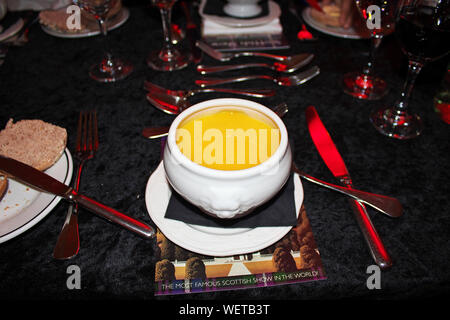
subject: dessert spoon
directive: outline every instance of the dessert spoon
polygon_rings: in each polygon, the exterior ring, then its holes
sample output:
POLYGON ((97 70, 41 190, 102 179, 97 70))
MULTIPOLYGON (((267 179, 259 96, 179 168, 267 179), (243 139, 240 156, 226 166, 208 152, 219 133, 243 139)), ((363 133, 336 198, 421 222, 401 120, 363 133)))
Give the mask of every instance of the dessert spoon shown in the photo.
POLYGON ((267 58, 276 60, 281 61, 285 61, 289 60, 296 59, 296 55, 292 56, 279 55, 262 52, 251 51, 249 52, 233 52, 235 53, 227 52, 221 52, 215 49, 209 45, 205 42, 199 40, 195 43, 200 49, 213 58, 220 61, 228 61, 234 58, 245 56, 254 56, 267 58))
POLYGON ((246 68, 259 67, 268 68, 278 72, 291 73, 297 70, 306 65, 314 58, 313 54, 304 53, 295 56, 291 59, 287 60, 284 62, 275 62, 271 64, 263 63, 257 63, 237 64, 233 65, 213 66, 197 65, 197 71, 202 74, 208 74, 218 72, 233 70, 237 70, 246 68))
POLYGON ((258 75, 239 76, 235 77, 227 78, 217 78, 201 79, 194 81, 198 86, 203 87, 219 85, 229 83, 241 82, 243 81, 260 79, 271 80, 277 84, 283 86, 295 86, 300 85, 320 74, 320 70, 318 66, 313 66, 305 71, 289 76, 280 76, 258 75))
POLYGON ((157 92, 165 94, 177 96, 184 98, 192 96, 199 93, 211 93, 215 92, 235 94, 243 95, 258 98, 262 98, 271 97, 275 95, 275 90, 271 89, 241 89, 219 88, 204 88, 200 89, 180 90, 172 90, 161 87, 148 81, 145 81, 144 86, 145 89, 150 92, 157 92))

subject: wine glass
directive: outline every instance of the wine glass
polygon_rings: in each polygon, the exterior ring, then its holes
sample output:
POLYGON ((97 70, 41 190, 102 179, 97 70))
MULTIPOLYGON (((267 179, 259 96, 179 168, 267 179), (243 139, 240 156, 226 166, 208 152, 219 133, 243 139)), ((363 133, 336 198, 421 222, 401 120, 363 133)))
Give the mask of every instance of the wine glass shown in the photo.
POLYGON ((387 85, 385 81, 378 77, 374 76, 373 71, 375 53, 380 45, 384 35, 391 33, 394 27, 395 20, 394 16, 397 0, 355 0, 358 10, 363 17, 370 32, 371 36, 371 47, 367 64, 361 71, 346 73, 343 80, 344 92, 357 98, 367 100, 377 100, 384 96, 387 92, 387 85))
POLYGON ((164 43, 161 50, 152 52, 147 59, 148 66, 156 70, 163 71, 169 71, 182 69, 188 65, 190 57, 179 52, 174 46, 172 42, 171 25, 171 14, 172 8, 176 0, 151 0, 152 4, 159 9, 161 14, 164 38, 164 43))
POLYGON ((109 48, 109 45, 107 41, 107 35, 108 31, 106 23, 106 17, 109 11, 117 4, 119 0, 73 0, 73 2, 88 13, 93 15, 99 24, 100 31, 103 36, 105 56, 101 61, 90 68, 90 77, 99 82, 113 82, 127 77, 133 70, 133 66, 128 62, 113 56, 109 48))
POLYGON ((450 0, 403 0, 398 10, 396 33, 402 49, 409 61, 407 77, 399 99, 393 106, 381 108, 372 113, 370 119, 372 123, 378 131, 387 136, 399 139, 408 139, 416 137, 422 132, 423 126, 421 118, 416 114, 408 112, 407 108, 414 85, 415 81, 423 66, 428 62, 436 60, 444 56, 450 52, 450 0))

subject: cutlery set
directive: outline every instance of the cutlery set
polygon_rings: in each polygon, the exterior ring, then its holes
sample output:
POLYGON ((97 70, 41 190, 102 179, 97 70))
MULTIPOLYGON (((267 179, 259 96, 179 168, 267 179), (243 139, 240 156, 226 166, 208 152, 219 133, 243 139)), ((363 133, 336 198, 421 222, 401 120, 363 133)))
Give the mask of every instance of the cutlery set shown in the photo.
POLYGON ((35 189, 53 194, 85 208, 99 216, 117 224, 145 238, 153 238, 155 234, 154 228, 140 221, 134 219, 118 211, 79 193, 76 192, 73 188, 66 185, 55 179, 49 175, 23 163, 7 157, 0 156, 0 171, 8 177, 31 187, 35 189))
MULTIPOLYGON (((320 74, 319 66, 314 66, 302 71, 296 72, 305 67, 314 59, 314 55, 305 53, 289 56, 278 55, 262 52, 248 52, 226 53, 218 51, 199 39, 195 24, 192 20, 186 3, 182 0, 181 4, 187 18, 186 33, 191 45, 192 59, 197 66, 196 71, 202 75, 251 68, 266 68, 286 75, 251 75, 223 78, 205 78, 195 80, 195 84, 201 88, 186 90, 172 90, 161 87, 148 81, 144 83, 147 100, 159 110, 172 115, 177 115, 191 106, 188 98, 196 94, 211 93, 221 93, 241 95, 256 98, 265 98, 274 96, 276 92, 272 89, 255 89, 209 88, 218 85, 259 79, 272 81, 281 86, 297 86, 305 83, 320 74), (213 66, 199 65, 203 52, 220 62, 227 62, 238 57, 256 57, 276 60, 272 63, 255 62, 243 64, 229 64, 213 66)), ((68 201, 69 205, 65 221, 56 243, 53 254, 55 259, 69 259, 75 256, 79 250, 78 219, 78 207, 82 207, 101 217, 143 237, 149 239, 155 236, 154 227, 126 215, 79 193, 80 179, 85 162, 93 158, 99 146, 96 111, 79 113, 75 154, 79 161, 73 186, 69 187, 48 175, 16 160, 0 156, 0 172, 35 189, 54 194, 68 201)), ((356 220, 375 262, 383 269, 390 267, 393 263, 371 221, 365 204, 390 217, 399 217, 403 214, 400 202, 394 198, 354 189, 351 177, 342 158, 313 106, 306 108, 306 119, 310 135, 315 146, 326 165, 341 185, 336 185, 320 180, 305 173, 292 162, 292 171, 304 179, 347 196, 356 220)), ((169 130, 168 126, 144 128, 142 134, 145 138, 153 139, 166 136, 169 130)), ((282 118, 288 111, 288 107, 284 102, 271 109, 282 118)), ((303 26, 301 32, 306 40, 315 40, 303 26)), ((301 21, 291 1, 289 10, 301 21)))
MULTIPOLYGON (((171 90, 160 87, 150 82, 146 81, 144 86, 147 91, 147 99, 153 106, 166 113, 176 115, 192 105, 187 100, 191 96, 198 93, 218 92, 243 95, 260 98, 273 96, 276 92, 265 90, 260 91, 219 88, 209 88, 219 85, 259 79, 272 81, 281 86, 299 86, 320 74, 319 66, 313 66, 294 74, 293 73, 306 66, 313 60, 314 56, 306 53, 289 56, 285 56, 261 52, 239 52, 235 53, 221 52, 216 50, 203 41, 198 40, 195 45, 209 56, 220 62, 227 62, 238 57, 260 57, 276 61, 272 63, 260 63, 230 64, 211 66, 200 64, 196 67, 197 72, 203 75, 250 68, 264 68, 281 73, 293 75, 248 75, 225 78, 205 78, 195 80, 195 84, 203 89, 181 90, 171 90)), ((393 263, 372 223, 365 206, 365 204, 390 217, 399 217, 403 214, 400 202, 394 198, 365 192, 353 188, 352 181, 346 167, 329 134, 318 116, 315 108, 311 106, 306 109, 306 118, 311 138, 325 163, 342 186, 338 186, 321 180, 302 172, 293 162, 292 171, 308 181, 341 193, 349 197, 349 202, 358 225, 368 246, 373 259, 381 269, 389 268, 393 263)), ((144 128, 141 135, 150 139, 159 138, 167 135, 169 127, 154 127, 152 128, 144 128)), ((275 109, 279 116, 283 116, 287 111, 287 107, 282 104, 275 109)), ((307 39, 316 40, 308 34, 306 29, 302 28, 301 32, 307 39)), ((291 13, 301 20, 294 8, 291 2, 290 7, 291 13)))
MULTIPOLYGON (((99 143, 98 138, 97 113, 93 111, 86 112, 82 111, 79 115, 76 143, 75 155, 79 162, 73 186, 74 191, 78 193, 80 183, 81 175, 85 162, 93 158, 98 148, 99 143)), ((66 259, 74 256, 78 253, 80 244, 79 240, 78 223, 78 207, 77 203, 70 203, 65 222, 58 238, 53 254, 54 258, 59 259, 66 259)))
MULTIPOLYGON (((275 91, 271 89, 242 89, 220 88, 210 88, 218 85, 259 79, 266 80, 270 80, 281 86, 297 86, 305 83, 320 74, 320 68, 317 66, 313 66, 303 71, 287 76, 253 75, 225 78, 205 78, 195 80, 195 84, 203 89, 179 90, 172 90, 161 87, 146 80, 143 87, 148 91, 146 97, 149 102, 158 109, 169 114, 176 114, 192 105, 186 99, 195 94, 216 92, 233 94, 259 98, 263 98, 270 97, 275 95, 275 91)), ((290 74, 308 65, 314 58, 313 54, 304 53, 291 56, 276 55, 263 52, 248 52, 226 53, 221 52, 213 48, 203 41, 199 40, 194 44, 196 48, 204 52, 218 61, 226 61, 243 56, 261 57, 276 60, 274 63, 253 63, 211 66, 201 65, 197 65, 196 71, 202 75, 251 68, 266 68, 281 73, 290 74)), ((200 56, 197 52, 195 55, 200 56)))
MULTIPOLYGON (((314 107, 311 106, 306 109, 306 119, 310 135, 322 159, 333 175, 342 185, 349 189, 353 188, 352 180, 344 162, 329 134, 318 115, 314 107)), ((385 269, 391 266, 392 262, 379 236, 374 227, 363 203, 362 202, 351 199, 350 204, 357 222, 367 243, 372 256, 374 260, 381 269, 385 269)), ((396 216, 401 216, 401 206, 398 213, 396 216)))
MULTIPOLYGON (((313 59, 315 55, 303 53, 292 56, 286 56, 273 54, 262 52, 239 52, 233 53, 225 52, 221 52, 213 48, 205 42, 199 40, 195 43, 200 49, 213 58, 222 62, 228 61, 235 58, 244 57, 261 57, 277 61, 273 64, 261 63, 253 63, 233 65, 211 66, 205 66, 201 65, 197 66, 197 71, 202 74, 208 74, 218 72, 248 68, 267 68, 279 72, 286 73, 290 73, 294 72, 310 63, 313 59)), ((205 78, 194 81, 199 87, 213 86, 228 83, 240 82, 250 80, 261 79, 272 80, 277 84, 283 86, 294 86, 301 85, 319 74, 320 70, 318 66, 313 66, 306 70, 288 77, 284 76, 256 75, 239 76, 226 79, 220 78, 205 78)))

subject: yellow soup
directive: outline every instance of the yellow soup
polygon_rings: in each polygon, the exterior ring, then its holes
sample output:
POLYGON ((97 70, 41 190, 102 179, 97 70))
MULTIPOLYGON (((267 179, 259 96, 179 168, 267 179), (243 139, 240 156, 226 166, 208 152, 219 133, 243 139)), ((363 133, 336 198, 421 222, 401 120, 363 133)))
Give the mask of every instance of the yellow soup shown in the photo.
POLYGON ((193 114, 182 121, 177 129, 176 138, 177 144, 182 153, 191 160, 205 167, 221 170, 240 170, 255 166, 267 160, 278 148, 280 141, 279 129, 273 121, 264 114, 254 110, 232 106, 224 106, 209 109, 193 114))

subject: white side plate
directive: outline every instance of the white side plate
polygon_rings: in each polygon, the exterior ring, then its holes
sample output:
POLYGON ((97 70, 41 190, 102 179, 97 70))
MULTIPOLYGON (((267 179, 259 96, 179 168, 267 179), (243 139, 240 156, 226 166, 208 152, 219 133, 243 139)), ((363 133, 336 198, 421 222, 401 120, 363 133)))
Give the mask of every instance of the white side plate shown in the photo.
MULTIPOLYGON (((0 243, 4 242, 17 236, 29 229, 48 215, 61 199, 61 198, 54 195, 38 191, 11 179, 8 180, 8 189, 0 203, 0 243)), ((73 169, 73 163, 71 155, 67 147, 59 160, 51 167, 44 172, 48 174, 64 184, 69 185, 72 177, 73 169)))

